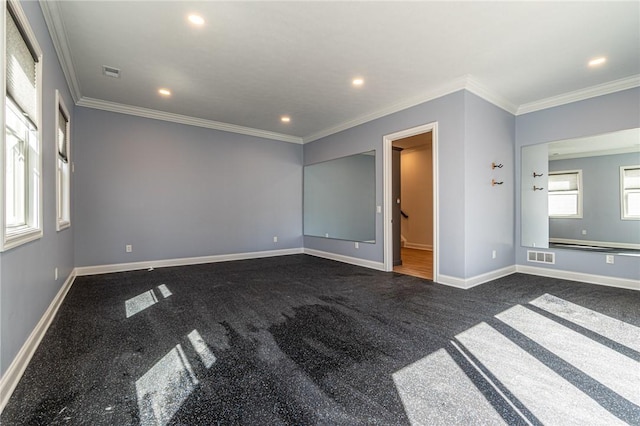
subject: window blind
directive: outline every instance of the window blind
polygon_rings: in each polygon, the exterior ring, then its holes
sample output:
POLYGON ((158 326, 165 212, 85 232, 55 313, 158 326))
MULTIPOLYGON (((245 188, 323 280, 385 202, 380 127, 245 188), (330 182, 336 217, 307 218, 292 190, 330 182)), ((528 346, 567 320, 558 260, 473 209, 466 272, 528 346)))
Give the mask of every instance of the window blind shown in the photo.
POLYGON ((624 170, 624 177, 623 188, 626 190, 636 189, 640 189, 640 168, 629 168, 624 170))
POLYGON ((36 69, 37 57, 32 53, 32 49, 25 40, 9 9, 6 15, 6 92, 35 125, 36 123, 36 107, 37 103, 36 88, 36 69))
POLYGON ((561 174, 549 174, 548 179, 548 189, 550 192, 567 191, 578 191, 578 173, 563 173, 561 174))

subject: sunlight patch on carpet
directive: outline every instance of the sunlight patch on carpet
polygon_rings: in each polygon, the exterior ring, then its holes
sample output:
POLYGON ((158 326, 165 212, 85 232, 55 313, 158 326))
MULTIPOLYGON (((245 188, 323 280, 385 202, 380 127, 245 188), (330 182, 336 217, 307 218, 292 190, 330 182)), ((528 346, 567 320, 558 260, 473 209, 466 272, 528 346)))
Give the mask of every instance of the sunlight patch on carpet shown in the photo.
POLYGON ((140 415, 140 424, 146 426, 156 425, 163 426, 167 424, 199 383, 184 353, 180 344, 178 344, 162 358, 136 382, 136 390, 140 415))
POLYGON ((158 301, 152 289, 147 291, 125 301, 126 317, 129 318, 138 313, 144 310, 158 302, 158 301))
POLYGON ((571 322, 636 351, 640 353, 640 327, 635 326, 592 310, 567 301, 549 294, 545 294, 528 303, 571 322))
POLYGON ((640 363, 579 333, 525 307, 517 305, 497 315, 495 317, 570 364, 636 405, 640 405, 640 363))
POLYGON ((411 424, 417 425, 440 424, 506 424, 500 416, 446 350, 441 349, 393 373, 393 380, 411 424))
POLYGON ((489 325, 483 322, 457 335, 456 339, 505 387, 543 424, 565 424, 569 421, 575 424, 606 424, 610 425, 625 424, 591 398, 526 351, 489 325))
POLYGON ((216 360, 215 356, 205 342, 198 331, 195 329, 187 335, 187 336, 193 347, 196 353, 197 353, 205 367, 208 369, 214 364, 216 360))

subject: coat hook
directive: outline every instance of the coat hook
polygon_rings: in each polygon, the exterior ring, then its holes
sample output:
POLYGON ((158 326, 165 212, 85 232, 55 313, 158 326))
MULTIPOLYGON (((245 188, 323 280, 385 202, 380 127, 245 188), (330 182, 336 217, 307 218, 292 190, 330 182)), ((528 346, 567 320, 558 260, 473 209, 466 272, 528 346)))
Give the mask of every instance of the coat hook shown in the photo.
POLYGON ((533 176, 534 178, 543 176, 542 172, 541 174, 536 174, 535 170, 533 173, 533 176))
POLYGON ((541 190, 545 189, 542 187, 538 187, 534 185, 533 188, 534 191, 541 190))
POLYGON ((503 166, 503 164, 497 164, 494 162, 492 162, 492 169, 498 168, 502 168, 503 166))
POLYGON ((502 181, 499 181, 499 182, 494 179, 492 179, 491 184, 493 186, 497 185, 501 185, 505 182, 502 181))

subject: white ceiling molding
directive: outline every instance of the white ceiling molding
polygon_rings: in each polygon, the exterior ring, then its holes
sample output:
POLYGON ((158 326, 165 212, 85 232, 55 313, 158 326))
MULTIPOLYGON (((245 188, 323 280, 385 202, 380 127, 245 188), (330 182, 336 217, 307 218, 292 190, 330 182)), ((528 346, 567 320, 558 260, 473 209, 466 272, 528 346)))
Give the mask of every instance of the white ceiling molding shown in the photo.
POLYGON ((60 14, 58 1, 47 1, 41 0, 39 3, 50 35, 57 55, 74 101, 77 103, 82 97, 71 54, 63 22, 60 14))
POLYGON ((468 77, 464 76, 453 80, 430 91, 382 109, 378 110, 341 124, 303 138, 304 143, 308 143, 368 122, 412 107, 444 96, 466 88, 468 77))
POLYGON ((518 109, 518 106, 502 96, 492 91, 480 83, 471 76, 467 76, 467 79, 465 89, 474 94, 510 113, 515 115, 518 109))
POLYGON ((444 96, 465 89, 504 110, 512 114, 517 111, 517 106, 501 96, 492 92, 475 80, 472 76, 467 75, 455 79, 428 92, 374 112, 346 122, 336 126, 303 138, 305 144, 356 126, 403 110, 444 96))
POLYGON ((147 118, 212 129, 258 137, 292 143, 302 144, 303 140, 299 137, 240 126, 177 114, 122 104, 90 98, 84 97, 77 102, 78 106, 142 117, 147 118))
POLYGON ((521 105, 517 109, 516 115, 520 115, 545 109, 571 103, 617 92, 633 88, 640 86, 640 74, 628 77, 583 89, 582 89, 560 95, 521 105))
POLYGON ((470 75, 461 76, 426 92, 386 107, 360 116, 356 118, 303 137, 290 135, 177 114, 85 97, 82 94, 61 12, 59 1, 40 0, 39 2, 56 52, 72 96, 77 105, 92 108, 184 124, 294 143, 307 143, 345 130, 464 89, 474 94, 516 116, 540 110, 612 93, 640 86, 640 74, 606 83, 517 106, 502 96, 487 88, 470 75))

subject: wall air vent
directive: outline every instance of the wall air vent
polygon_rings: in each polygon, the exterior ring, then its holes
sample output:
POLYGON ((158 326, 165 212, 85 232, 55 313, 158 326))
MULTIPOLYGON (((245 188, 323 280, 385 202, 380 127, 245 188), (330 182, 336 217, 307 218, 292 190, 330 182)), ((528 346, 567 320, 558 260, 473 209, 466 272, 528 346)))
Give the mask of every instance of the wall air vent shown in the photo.
POLYGON ((103 65, 103 74, 106 76, 114 78, 120 78, 120 69, 118 69, 114 67, 103 65))
POLYGON ((551 252, 543 252, 533 251, 527 250, 527 259, 529 262, 544 263, 551 264, 555 264, 555 253, 551 252))

